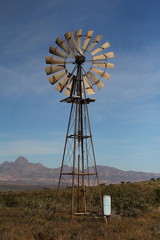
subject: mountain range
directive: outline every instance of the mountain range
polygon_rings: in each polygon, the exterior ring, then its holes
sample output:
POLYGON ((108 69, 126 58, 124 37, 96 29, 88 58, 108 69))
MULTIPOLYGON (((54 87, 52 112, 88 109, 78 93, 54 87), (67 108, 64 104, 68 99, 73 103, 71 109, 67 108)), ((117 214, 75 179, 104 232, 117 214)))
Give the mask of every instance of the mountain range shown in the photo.
MULTIPOLYGON (((53 186, 57 185, 58 180, 59 176, 60 168, 55 168, 51 169, 46 167, 40 163, 33 163, 29 162, 26 158, 22 157, 18 157, 15 161, 16 162, 10 162, 6 161, 1 164, 0 165, 0 185, 5 185, 9 184, 14 185, 34 185, 53 186)), ((160 173, 151 173, 131 171, 123 171, 116 168, 106 166, 102 166, 98 165, 97 168, 99 176, 100 183, 110 184, 112 183, 129 182, 127 181, 133 182, 149 180, 153 178, 160 178, 160 173)))

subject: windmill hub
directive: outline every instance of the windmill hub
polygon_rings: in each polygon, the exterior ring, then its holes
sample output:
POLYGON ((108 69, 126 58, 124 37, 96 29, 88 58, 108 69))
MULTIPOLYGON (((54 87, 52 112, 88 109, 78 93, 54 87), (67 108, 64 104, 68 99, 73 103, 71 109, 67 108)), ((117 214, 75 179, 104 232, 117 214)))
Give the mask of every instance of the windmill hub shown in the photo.
POLYGON ((79 65, 83 64, 85 61, 85 56, 81 55, 77 55, 76 57, 76 61, 75 62, 79 65))

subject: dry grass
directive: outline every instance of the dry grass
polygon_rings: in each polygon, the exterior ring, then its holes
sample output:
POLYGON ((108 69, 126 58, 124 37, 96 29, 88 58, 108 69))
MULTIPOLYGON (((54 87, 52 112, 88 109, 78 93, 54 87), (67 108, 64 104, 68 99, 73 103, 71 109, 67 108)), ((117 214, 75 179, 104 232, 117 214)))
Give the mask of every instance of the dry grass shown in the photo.
MULTIPOLYGON (((0 240, 156 240, 160 239, 160 213, 159 184, 147 182, 149 183, 136 184, 107 186, 103 190, 103 192, 112 192, 113 200, 113 213, 110 224, 106 224, 103 218, 97 218, 90 216, 79 217, 71 221, 69 215, 62 215, 54 214, 54 190, 33 191, 0 193, 0 240), (148 199, 151 193, 152 195, 149 201, 144 202, 143 195, 146 200, 147 193, 145 188, 148 188, 148 199), (139 194, 139 199, 136 195, 136 204, 130 190, 135 194, 139 194), (136 212, 135 217, 131 216, 130 211, 136 212), (129 202, 130 206, 124 203, 129 202)), ((62 202, 61 206, 65 208, 68 203, 66 199, 66 201, 62 202)), ((69 202, 69 194, 68 197, 69 202)))
POLYGON ((3 240, 69 240, 111 240, 156 240, 160 239, 160 218, 159 213, 155 211, 151 214, 144 215, 140 218, 136 218, 116 217, 112 218, 110 224, 106 224, 103 219, 79 219, 72 222, 67 218, 62 218, 55 216, 48 220, 45 215, 39 212, 35 212, 31 217, 25 216, 22 210, 19 212, 15 209, 10 209, 10 211, 4 210, 1 216, 0 239, 3 240))

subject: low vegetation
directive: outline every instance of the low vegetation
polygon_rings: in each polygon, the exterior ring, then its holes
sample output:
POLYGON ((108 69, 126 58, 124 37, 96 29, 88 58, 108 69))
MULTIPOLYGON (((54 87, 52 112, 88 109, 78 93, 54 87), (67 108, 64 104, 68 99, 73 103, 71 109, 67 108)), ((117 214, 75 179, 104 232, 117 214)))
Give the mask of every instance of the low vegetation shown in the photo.
MULTIPOLYGON (((102 194, 110 194, 112 197, 112 215, 110 224, 107 224, 102 217, 95 218, 95 216, 83 216, 75 218, 72 222, 68 214, 62 214, 54 213, 55 205, 55 198, 56 190, 47 189, 32 191, 0 192, 0 239, 3 240, 116 240, 156 240, 160 239, 160 180, 156 180, 152 181, 135 183, 127 183, 104 185, 101 186, 102 194)), ((69 207, 71 195, 70 194, 70 189, 61 190, 58 203, 63 212, 69 207)), ((94 198, 93 200, 95 206, 98 201, 98 192, 96 188, 94 188, 94 198)))

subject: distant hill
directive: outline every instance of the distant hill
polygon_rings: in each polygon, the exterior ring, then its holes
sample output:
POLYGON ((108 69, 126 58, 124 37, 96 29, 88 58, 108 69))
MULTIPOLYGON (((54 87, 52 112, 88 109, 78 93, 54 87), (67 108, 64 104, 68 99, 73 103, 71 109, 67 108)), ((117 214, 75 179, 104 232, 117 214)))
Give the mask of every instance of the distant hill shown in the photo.
MULTIPOLYGON (((22 157, 18 157, 15 162, 11 162, 5 161, 4 163, 0 164, 0 185, 15 185, 45 185, 47 186, 52 185, 56 185, 58 181, 59 176, 60 168, 55 168, 51 169, 46 167, 40 163, 36 163, 36 164, 29 162, 26 158, 22 157)), ((132 182, 142 181, 149 180, 152 178, 160 178, 160 174, 158 173, 150 173, 131 171, 123 171, 116 168, 104 166, 99 166, 98 164, 97 168, 98 170, 100 183, 105 183, 105 184, 125 182, 129 181, 132 182)))
POLYGON ((4 163, 0 164, 0 184, 5 183, 14 184, 12 183, 19 184, 36 184, 41 185, 56 184, 58 179, 59 175, 60 168, 56 168, 52 169, 46 167, 40 163, 36 163, 36 164, 29 162, 26 158, 22 157, 18 157, 16 161, 15 162, 11 162, 5 161, 4 163))

